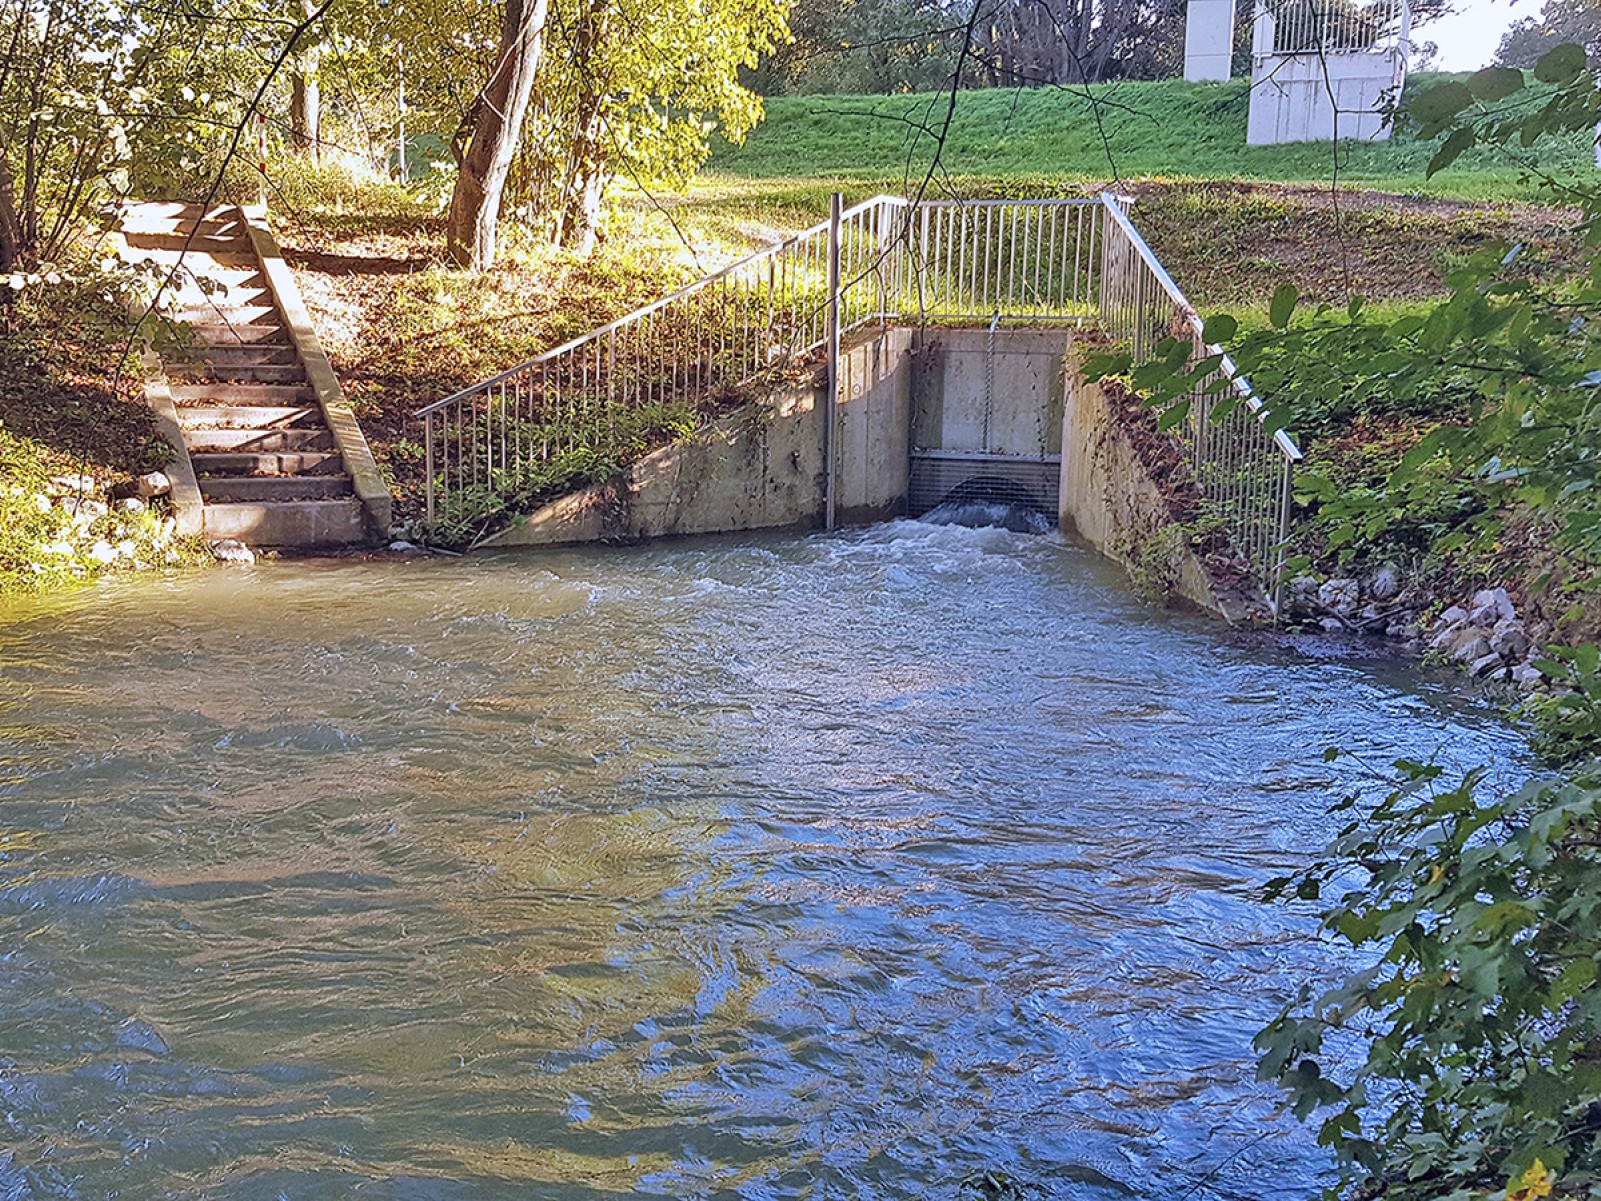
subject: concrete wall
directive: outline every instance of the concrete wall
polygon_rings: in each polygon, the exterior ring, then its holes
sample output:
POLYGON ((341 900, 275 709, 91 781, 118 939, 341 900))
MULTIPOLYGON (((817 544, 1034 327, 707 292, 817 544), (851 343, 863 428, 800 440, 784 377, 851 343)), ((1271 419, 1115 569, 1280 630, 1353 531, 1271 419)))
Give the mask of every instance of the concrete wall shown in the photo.
POLYGON ((1233 39, 1236 13, 1234 0, 1188 0, 1186 15, 1184 77, 1187 82, 1223 82, 1231 79, 1233 39))
POLYGON ((1083 380, 1069 361, 1068 388, 1073 398, 1063 415, 1059 523, 1064 534, 1073 534, 1132 571, 1148 571, 1153 564, 1145 556, 1155 556, 1170 575, 1176 596, 1204 610, 1219 613, 1231 621, 1252 619, 1262 604, 1252 592, 1220 594, 1198 556, 1182 539, 1163 533, 1173 525, 1165 498, 1150 476, 1127 431, 1098 384, 1083 380))
MULTIPOLYGON (((847 525, 881 520, 904 511, 911 447, 1033 456, 1060 454, 1060 525, 1131 568, 1171 524, 1166 503, 1099 387, 1082 381, 1073 370, 1073 338, 1062 330, 998 330, 994 339, 994 390, 986 384, 987 329, 937 330, 921 336, 903 328, 861 338, 844 348, 838 413, 837 519, 847 525), (983 413, 986 394, 991 397, 988 447, 984 444, 983 413)), ((820 378, 782 387, 680 444, 664 447, 638 462, 626 476, 556 500, 486 541, 489 546, 533 546, 782 528, 818 528, 824 514, 823 455, 824 388, 820 378)), ((1231 597, 1217 595, 1194 552, 1168 535, 1178 595, 1203 608, 1232 617, 1247 611, 1231 597)))
POLYGON ((1246 143, 1258 145, 1354 138, 1364 140, 1387 140, 1390 132, 1380 109, 1388 91, 1399 88, 1404 79, 1404 59, 1396 53, 1334 53, 1328 54, 1254 55, 1246 143))
MULTIPOLYGON (((636 463, 624 479, 590 487, 552 502, 484 542, 489 546, 537 546, 602 541, 634 541, 660 537, 777 528, 814 528, 822 524, 824 509, 823 454, 824 388, 818 379, 784 387, 706 429, 688 441, 663 447, 636 463)), ((843 349, 837 424, 836 517, 841 524, 867 523, 896 515, 902 508, 906 487, 912 375, 906 369, 912 334, 899 328, 855 339, 843 349)))
POLYGON ((1061 420, 1065 405, 1064 360, 1069 337, 1062 329, 1005 328, 1003 324, 992 337, 987 329, 931 329, 917 339, 914 356, 912 447, 919 449, 1039 456, 1061 453, 1061 420), (986 396, 990 398, 987 443, 985 427, 986 396), (992 361, 993 387, 987 379, 992 361))

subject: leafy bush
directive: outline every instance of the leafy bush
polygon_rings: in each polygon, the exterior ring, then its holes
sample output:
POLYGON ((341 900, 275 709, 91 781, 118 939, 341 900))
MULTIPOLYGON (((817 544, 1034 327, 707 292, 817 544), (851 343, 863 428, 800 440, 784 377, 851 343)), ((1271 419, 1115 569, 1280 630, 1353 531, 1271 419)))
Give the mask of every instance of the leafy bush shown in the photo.
POLYGON ((1400 784, 1369 811, 1353 796, 1337 807, 1351 815, 1326 859, 1271 885, 1271 894, 1316 899, 1339 889, 1324 927, 1374 965, 1321 992, 1309 985, 1258 1038, 1262 1076, 1280 1081, 1303 1119, 1323 1109, 1318 1141, 1335 1149, 1349 1182, 1368 1195, 1453 1201, 1535 1197, 1555 1186, 1583 1195, 1601 1187, 1601 990, 1595 987, 1601 956, 1601 763, 1488 800, 1481 798, 1482 770, 1447 788, 1439 766, 1402 762, 1400 784), (1366 1045, 1354 1065, 1346 1061, 1353 1043, 1366 1045))

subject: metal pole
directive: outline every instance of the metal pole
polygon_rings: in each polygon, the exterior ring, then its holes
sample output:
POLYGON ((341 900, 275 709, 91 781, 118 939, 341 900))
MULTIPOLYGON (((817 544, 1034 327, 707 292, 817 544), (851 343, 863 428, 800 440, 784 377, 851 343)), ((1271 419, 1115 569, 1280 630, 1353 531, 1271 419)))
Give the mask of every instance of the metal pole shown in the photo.
POLYGON ((841 297, 841 226, 843 207, 843 193, 835 192, 831 194, 828 239, 827 379, 824 412, 823 451, 824 473, 825 529, 831 531, 836 528, 836 493, 837 421, 840 379, 841 331, 840 313, 841 297))
POLYGON ((397 105, 398 127, 398 180, 403 185, 409 183, 409 176, 406 158, 406 130, 405 119, 406 111, 403 51, 397 53, 397 105))
POLYGON ((434 416, 431 412, 425 418, 425 467, 426 489, 426 520, 431 527, 435 520, 435 487, 434 416))

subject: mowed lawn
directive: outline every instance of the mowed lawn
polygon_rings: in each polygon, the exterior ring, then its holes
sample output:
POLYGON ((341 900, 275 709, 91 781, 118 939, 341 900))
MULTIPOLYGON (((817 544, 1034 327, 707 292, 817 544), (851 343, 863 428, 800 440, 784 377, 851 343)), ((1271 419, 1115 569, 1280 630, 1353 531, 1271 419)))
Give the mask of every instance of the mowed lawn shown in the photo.
MULTIPOLYGON (((1244 142, 1250 90, 1244 78, 1223 84, 1188 84, 1178 80, 959 93, 943 145, 939 141, 949 103, 949 95, 779 97, 767 100, 767 117, 742 146, 719 144, 712 155, 712 174, 752 180, 834 179, 916 184, 928 176, 936 192, 969 176, 1070 181, 1097 185, 1142 179, 1235 180, 1344 184, 1393 192, 1478 200, 1517 200, 1529 197, 1528 169, 1561 173, 1595 170, 1593 147, 1582 137, 1542 142, 1528 152, 1475 149, 1430 180, 1425 169, 1439 142, 1417 140, 1404 116, 1389 142, 1248 147, 1244 142)), ((1416 75, 1406 85, 1409 97, 1452 76, 1416 75)), ((1536 105, 1545 89, 1532 87, 1506 105, 1536 105)))

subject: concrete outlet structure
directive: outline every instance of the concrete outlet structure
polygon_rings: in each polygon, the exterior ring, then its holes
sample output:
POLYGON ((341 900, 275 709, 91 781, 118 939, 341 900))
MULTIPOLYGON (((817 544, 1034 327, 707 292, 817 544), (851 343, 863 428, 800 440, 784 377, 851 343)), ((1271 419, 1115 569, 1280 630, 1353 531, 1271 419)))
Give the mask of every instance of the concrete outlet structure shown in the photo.
MULTIPOLYGON (((834 445, 836 513, 844 524, 862 524, 931 509, 947 499, 999 499, 1046 514, 1064 529, 1124 563, 1169 524, 1165 499, 1095 385, 1084 384, 1075 371, 1074 332, 1057 329, 888 328, 857 338, 842 348, 834 445)), ((825 502, 826 385, 819 379, 782 386, 682 443, 661 448, 634 465, 624 478, 589 487, 546 505, 482 544, 491 547, 529 547, 769 529, 822 527, 825 502)), ((1199 606, 1234 617, 1240 608, 1214 590, 1194 554, 1180 546, 1176 575, 1179 594, 1199 606)))

